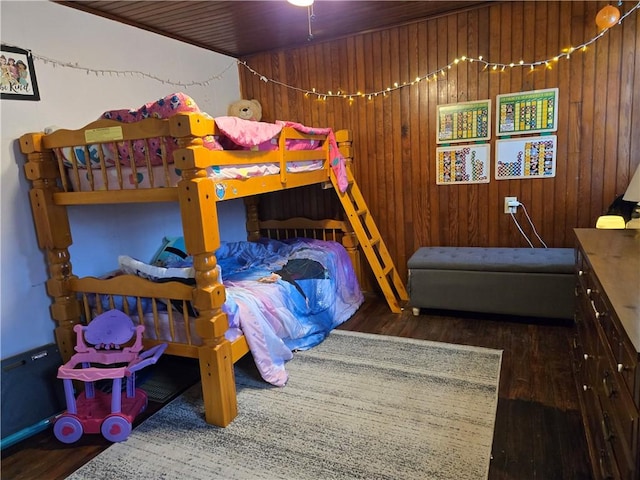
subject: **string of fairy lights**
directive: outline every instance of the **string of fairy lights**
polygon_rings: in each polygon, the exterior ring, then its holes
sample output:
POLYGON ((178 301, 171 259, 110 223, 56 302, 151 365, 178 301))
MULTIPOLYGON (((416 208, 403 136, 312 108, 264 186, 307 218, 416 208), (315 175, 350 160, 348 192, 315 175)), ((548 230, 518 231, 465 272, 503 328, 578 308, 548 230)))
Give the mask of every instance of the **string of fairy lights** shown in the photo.
MULTIPOLYGON (((105 68, 94 68, 83 66, 75 62, 66 62, 31 52, 32 57, 54 67, 69 68, 85 72, 87 75, 144 78, 160 82, 167 85, 186 89, 194 87, 206 87, 215 81, 221 80, 226 72, 237 64, 260 78, 261 81, 302 93, 307 97, 311 97, 320 100, 326 100, 330 98, 341 98, 352 101, 358 98, 366 98, 371 100, 379 96, 385 96, 400 89, 411 86, 424 81, 434 81, 441 77, 446 76, 448 71, 462 63, 477 63, 483 65, 483 70, 503 71, 517 67, 528 68, 532 71, 539 67, 548 68, 553 68, 553 64, 564 58, 568 61, 574 52, 583 52, 607 33, 613 26, 603 29, 595 36, 589 40, 577 46, 564 49, 555 56, 531 62, 520 61, 507 63, 493 62, 485 59, 481 56, 476 57, 461 56, 445 65, 409 81, 395 82, 383 89, 367 92, 345 92, 341 90, 320 91, 315 88, 304 88, 286 83, 262 74, 243 61, 235 60, 218 73, 200 81, 177 81, 142 71, 136 70, 121 70, 105 68)), ((620 25, 624 19, 640 8, 640 0, 632 8, 619 18, 616 24, 620 25)))
POLYGON ((208 86, 213 82, 222 79, 227 71, 237 64, 237 61, 233 61, 218 73, 204 80, 184 82, 163 78, 157 75, 137 70, 96 69, 96 68, 85 67, 73 62, 65 62, 41 55, 31 52, 33 58, 41 61, 46 65, 51 64, 54 68, 59 67, 75 69, 80 71, 84 71, 88 75, 102 76, 129 77, 134 77, 150 79, 169 85, 187 89, 190 87, 204 87, 208 86))
MULTIPOLYGON (((425 81, 435 81, 441 76, 446 76, 447 72, 455 66, 466 62, 471 63, 475 62, 484 65, 483 70, 502 71, 516 67, 528 68, 532 71, 541 66, 551 69, 554 64, 564 58, 569 60, 574 52, 583 52, 606 34, 611 27, 603 29, 600 33, 589 40, 575 47, 568 47, 553 57, 532 62, 519 61, 507 63, 497 63, 486 60, 481 56, 476 58, 464 56, 455 59, 448 64, 416 78, 412 81, 396 82, 385 88, 377 91, 348 93, 339 90, 322 92, 315 88, 305 89, 269 78, 255 70, 245 62, 237 62, 255 75, 259 76, 262 81, 272 83, 288 89, 303 93, 307 97, 311 96, 323 101, 329 98, 341 98, 352 101, 358 98, 366 98, 370 100, 378 96, 385 96, 397 90, 425 81)), ((640 1, 621 17, 615 24, 621 24, 625 18, 640 8, 640 1)))

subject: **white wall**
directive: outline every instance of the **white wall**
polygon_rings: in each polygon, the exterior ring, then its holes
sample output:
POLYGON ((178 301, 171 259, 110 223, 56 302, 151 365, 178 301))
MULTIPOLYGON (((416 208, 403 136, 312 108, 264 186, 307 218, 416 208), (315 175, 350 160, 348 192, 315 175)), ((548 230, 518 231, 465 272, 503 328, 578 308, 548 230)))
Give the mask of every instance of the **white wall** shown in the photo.
MULTIPOLYGON (((195 99, 200 108, 214 116, 225 114, 229 103, 239 98, 239 79, 235 59, 46 1, 4 1, 0 2, 1 43, 30 50, 35 55, 34 64, 41 98, 40 102, 0 99, 0 144, 1 188, 0 222, 1 278, 0 358, 5 358, 54 341, 53 332, 54 325, 49 312, 50 300, 44 286, 48 276, 44 254, 38 247, 29 202, 29 184, 23 173, 24 156, 19 151, 18 138, 24 133, 42 130, 51 125, 67 128, 78 128, 98 118, 104 110, 119 108, 135 108, 174 92, 183 91, 195 99), (139 71, 175 82, 202 82, 224 71, 222 78, 205 85, 185 88, 136 75, 99 75, 63 66, 68 63, 93 70, 139 71), (57 62, 45 61, 43 57, 57 62)), ((181 235, 178 205, 166 203, 154 205, 128 205, 77 207, 69 208, 74 243, 70 249, 74 274, 80 275, 99 274, 116 268, 119 253, 150 260, 164 235, 181 235)), ((240 200, 218 205, 223 240, 244 239, 244 208, 240 200)))

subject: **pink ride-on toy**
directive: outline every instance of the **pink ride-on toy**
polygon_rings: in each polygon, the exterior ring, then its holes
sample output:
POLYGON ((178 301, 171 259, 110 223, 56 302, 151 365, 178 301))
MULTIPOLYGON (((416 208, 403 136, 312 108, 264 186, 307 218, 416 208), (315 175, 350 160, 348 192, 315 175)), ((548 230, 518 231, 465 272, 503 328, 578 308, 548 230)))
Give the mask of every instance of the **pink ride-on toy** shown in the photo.
POLYGON ((142 335, 145 327, 141 325, 135 326, 132 320, 125 314, 117 310, 110 310, 99 315, 86 326, 75 324, 74 329, 77 335, 76 352, 69 361, 59 368, 57 377, 63 380, 67 409, 55 422, 53 429, 57 439, 65 443, 74 443, 85 433, 101 433, 108 441, 117 442, 126 440, 132 429, 132 424, 137 415, 144 411, 148 403, 146 393, 135 386, 135 372, 151 364, 155 364, 166 348, 167 344, 160 344, 142 353, 142 335), (105 393, 95 388, 94 381, 112 379, 113 383, 111 394, 105 393), (85 389, 75 399, 74 394, 73 379, 85 382, 85 389), (129 347, 120 347, 131 340, 135 333, 135 342, 129 347), (126 393, 123 397, 122 378, 126 378, 126 393))

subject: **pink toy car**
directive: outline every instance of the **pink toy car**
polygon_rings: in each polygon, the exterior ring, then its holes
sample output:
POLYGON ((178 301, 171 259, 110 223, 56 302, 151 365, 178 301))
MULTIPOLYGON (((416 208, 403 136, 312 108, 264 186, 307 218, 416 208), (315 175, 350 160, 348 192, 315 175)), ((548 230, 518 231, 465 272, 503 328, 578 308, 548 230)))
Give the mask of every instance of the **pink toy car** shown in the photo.
POLYGON ((132 320, 123 312, 116 310, 110 310, 99 315, 87 325, 75 325, 74 330, 77 335, 76 352, 68 362, 59 368, 57 377, 63 380, 67 409, 55 422, 53 429, 57 439, 65 443, 74 443, 85 433, 101 433, 108 441, 117 442, 126 440, 132 429, 132 424, 137 415, 144 411, 148 402, 146 393, 135 386, 135 372, 151 364, 155 364, 166 348, 167 344, 160 344, 142 353, 142 335, 145 327, 141 325, 135 326, 132 320), (105 393, 95 388, 94 381, 111 379, 113 383, 111 394, 105 393), (75 399, 73 380, 85 382, 85 389, 75 399), (120 347, 132 339, 135 334, 135 342, 129 347, 120 347), (126 392, 122 388, 122 379, 126 379, 126 392))

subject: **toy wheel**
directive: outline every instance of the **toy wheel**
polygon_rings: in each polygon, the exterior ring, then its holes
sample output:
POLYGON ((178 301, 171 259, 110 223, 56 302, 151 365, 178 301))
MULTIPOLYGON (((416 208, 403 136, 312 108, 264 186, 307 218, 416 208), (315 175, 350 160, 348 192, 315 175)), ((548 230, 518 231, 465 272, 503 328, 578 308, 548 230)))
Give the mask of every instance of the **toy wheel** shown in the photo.
POLYGON ((111 415, 103 421, 101 428, 101 434, 108 440, 114 442, 120 442, 127 439, 132 429, 131 423, 124 417, 117 415, 111 415))
POLYGON ((80 421, 75 416, 64 414, 57 419, 53 427, 54 433, 57 439, 64 443, 68 443, 68 444, 76 442, 83 434, 83 427, 80 421))
POLYGON ((143 405, 140 410, 139 414, 143 412, 147 409, 148 403, 148 399, 145 398, 145 401, 143 405))

